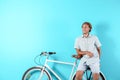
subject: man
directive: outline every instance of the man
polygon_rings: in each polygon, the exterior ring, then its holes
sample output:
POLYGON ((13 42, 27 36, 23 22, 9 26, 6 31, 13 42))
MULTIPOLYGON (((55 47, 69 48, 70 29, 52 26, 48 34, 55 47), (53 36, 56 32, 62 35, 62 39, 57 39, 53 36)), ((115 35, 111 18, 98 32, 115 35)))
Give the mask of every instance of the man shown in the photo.
POLYGON ((100 50, 101 44, 99 40, 96 36, 90 34, 92 27, 92 25, 88 22, 84 22, 82 25, 82 30, 83 34, 82 36, 77 38, 75 42, 74 48, 75 48, 79 58, 81 57, 81 58, 76 74, 76 80, 82 80, 82 78, 83 74, 86 69, 87 65, 88 67, 89 65, 91 72, 92 70, 93 80, 99 80, 100 64, 100 50))

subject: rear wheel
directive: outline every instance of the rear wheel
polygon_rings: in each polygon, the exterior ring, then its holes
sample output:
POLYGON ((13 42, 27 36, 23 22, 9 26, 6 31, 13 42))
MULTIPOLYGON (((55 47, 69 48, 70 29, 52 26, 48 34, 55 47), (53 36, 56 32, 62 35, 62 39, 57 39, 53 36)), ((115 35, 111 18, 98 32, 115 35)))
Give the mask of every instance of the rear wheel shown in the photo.
MULTIPOLYGON (((85 71, 85 73, 83 75, 83 76, 82 80, 93 80, 92 73, 90 70, 89 70, 85 71)), ((103 74, 103 73, 100 72, 99 80, 105 80, 105 78, 103 74)), ((76 74, 75 74, 72 80, 76 80, 75 77, 76 79, 76 74)))
MULTIPOLYGON (((24 74, 22 78, 22 80, 38 80, 41 73, 42 68, 40 67, 33 67, 29 69, 24 73, 24 74)), ((49 74, 45 69, 43 72, 43 75, 41 80, 51 80, 51 78, 49 74)))

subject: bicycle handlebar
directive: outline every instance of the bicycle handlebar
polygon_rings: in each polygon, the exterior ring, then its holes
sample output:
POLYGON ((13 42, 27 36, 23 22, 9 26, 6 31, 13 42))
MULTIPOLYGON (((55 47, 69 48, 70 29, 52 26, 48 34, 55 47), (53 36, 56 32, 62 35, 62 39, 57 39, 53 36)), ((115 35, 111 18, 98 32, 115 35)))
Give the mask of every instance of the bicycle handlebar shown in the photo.
POLYGON ((43 55, 47 56, 48 55, 56 54, 56 52, 41 52, 40 56, 43 55))
MULTIPOLYGON (((41 55, 46 56, 52 55, 57 53, 55 52, 41 52, 40 56, 43 56, 41 55)), ((71 56, 74 58, 79 59, 82 58, 75 54, 71 56)))

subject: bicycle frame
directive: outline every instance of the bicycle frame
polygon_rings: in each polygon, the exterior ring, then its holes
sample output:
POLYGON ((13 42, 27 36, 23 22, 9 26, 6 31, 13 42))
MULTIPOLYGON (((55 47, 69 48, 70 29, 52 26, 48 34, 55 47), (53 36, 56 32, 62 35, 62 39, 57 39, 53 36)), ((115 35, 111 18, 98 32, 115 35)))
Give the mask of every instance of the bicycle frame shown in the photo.
MULTIPOLYGON (((38 79, 36 80, 41 80, 43 76, 44 72, 47 76, 47 79, 51 80, 52 78, 50 73, 48 72, 50 72, 59 80, 63 80, 59 77, 61 76, 57 76, 59 75, 53 70, 51 69, 53 68, 49 67, 48 62, 60 64, 63 64, 72 66, 72 68, 71 72, 69 76, 69 79, 67 80, 75 80, 76 78, 77 63, 78 58, 75 56, 77 55, 72 55, 73 58, 77 58, 76 59, 74 62, 68 62, 56 60, 52 60, 48 59, 50 55, 55 54, 57 54, 55 52, 51 52, 47 53, 48 52, 42 52, 40 55, 36 56, 34 60, 36 64, 38 64, 38 66, 34 67, 31 68, 27 70, 24 74, 22 78, 22 80, 26 80, 27 78, 27 80, 31 78, 31 74, 32 75, 30 71, 34 70, 32 71, 36 70, 39 71, 40 69, 41 73, 38 75, 38 79), (47 57, 44 62, 44 65, 42 66, 36 62, 35 59, 40 56, 43 56, 41 55, 46 56, 47 56, 47 57)), ((92 72, 87 72, 89 71, 87 70, 91 71, 90 70, 88 65, 88 69, 87 67, 86 70, 87 71, 83 72, 87 74, 82 76, 84 77, 82 79, 86 80, 90 80, 91 78, 92 72)), ((103 73, 100 71, 100 80, 106 80, 106 79, 103 73)), ((40 63, 40 59, 39 57, 39 61, 40 63)), ((34 78, 33 76, 32 78, 34 78)), ((45 76, 44 78, 46 78, 45 76)))
POLYGON ((73 75, 77 62, 77 58, 76 61, 72 63, 73 62, 66 62, 53 60, 49 60, 48 57, 47 57, 45 61, 45 63, 43 67, 40 75, 38 80, 41 80, 43 73, 43 72, 45 69, 46 68, 56 76, 56 78, 60 79, 58 80, 63 80, 56 74, 57 73, 53 71, 49 66, 49 65, 46 64, 49 62, 51 62, 59 64, 71 65, 72 66, 72 70, 70 76, 69 75, 69 80, 71 80, 74 74, 73 75))

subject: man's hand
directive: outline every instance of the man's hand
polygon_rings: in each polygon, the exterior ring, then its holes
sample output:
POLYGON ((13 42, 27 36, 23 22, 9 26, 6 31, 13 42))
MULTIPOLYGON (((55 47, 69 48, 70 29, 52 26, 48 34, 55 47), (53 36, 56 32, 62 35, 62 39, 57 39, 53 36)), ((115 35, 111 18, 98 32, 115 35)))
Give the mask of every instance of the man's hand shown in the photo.
POLYGON ((93 53, 92 53, 88 51, 86 51, 86 55, 90 56, 88 57, 93 57, 93 53))
POLYGON ((82 58, 83 56, 78 54, 77 57, 78 58, 82 58))

